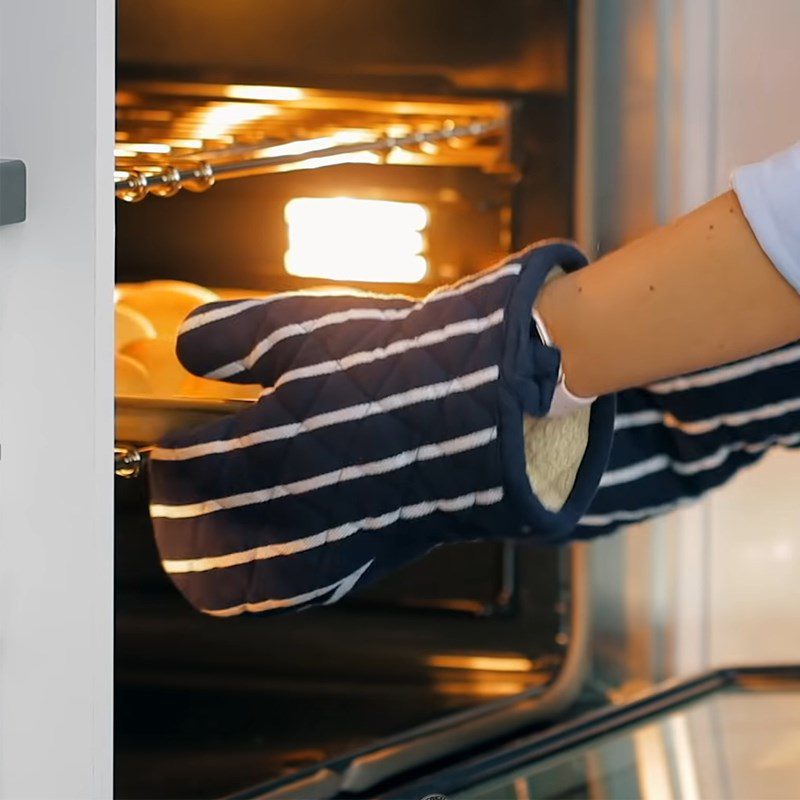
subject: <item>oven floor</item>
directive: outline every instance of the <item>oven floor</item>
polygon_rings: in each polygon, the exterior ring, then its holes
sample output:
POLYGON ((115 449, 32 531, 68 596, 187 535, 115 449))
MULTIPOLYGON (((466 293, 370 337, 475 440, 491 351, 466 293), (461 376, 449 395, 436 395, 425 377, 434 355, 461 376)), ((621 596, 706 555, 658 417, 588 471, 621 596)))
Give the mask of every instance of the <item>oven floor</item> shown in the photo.
MULTIPOLYGON (((383 653, 402 645, 401 618, 382 618, 401 641, 378 640, 375 624, 365 625, 365 618, 329 617, 323 629, 307 630, 299 641, 292 636, 301 627, 291 616, 272 625, 264 638, 274 656, 270 661, 258 648, 258 641, 233 625, 219 626, 190 610, 181 599, 171 595, 151 601, 118 602, 115 714, 115 796, 121 800, 220 797, 347 752, 454 711, 494 699, 469 685, 442 683, 413 664, 391 670, 391 663, 366 665, 359 675, 328 643, 353 633, 353 623, 364 625, 383 653)), ((463 619, 443 617, 436 624, 445 650, 466 636, 463 619)), ((544 667, 537 681, 544 682, 551 673, 544 667)), ((543 653, 551 641, 538 642, 543 653)), ((468 620, 481 628, 481 620, 468 620)))
POLYGON ((209 798, 218 797, 342 753, 459 707, 432 695, 394 687, 389 698, 386 692, 337 692, 328 687, 304 687, 303 691, 276 687, 271 690, 240 692, 214 692, 126 685, 117 688, 116 699, 117 735, 116 739, 115 794, 116 798, 209 798), (154 708, 158 716, 158 726, 153 725, 154 708))
MULTIPOLYGON (((283 634, 274 625, 267 640, 276 657, 271 665, 257 652, 253 638, 239 640, 234 626, 214 626, 209 639, 202 635, 208 620, 188 609, 179 598, 168 597, 153 605, 138 600, 121 614, 122 603, 118 603, 117 672, 115 698, 115 797, 122 800, 220 797, 353 750, 454 711, 497 698, 456 682, 453 686, 434 679, 430 673, 380 670, 380 663, 348 680, 348 662, 322 656, 327 642, 347 633, 352 637, 354 620, 331 618, 319 636, 305 634, 302 645, 286 635, 294 619, 287 616, 283 634), (292 657, 280 665, 279 651, 292 657), (248 654, 257 668, 244 667, 248 654), (208 653, 212 642, 217 644, 218 653, 208 653), (311 648, 309 640, 320 644, 320 649, 311 648)), ((436 624, 443 643, 455 644, 463 635, 463 620, 442 618, 436 624)), ((551 671, 543 669, 537 681, 546 681, 551 671)), ((551 642, 538 642, 542 653, 551 642)))

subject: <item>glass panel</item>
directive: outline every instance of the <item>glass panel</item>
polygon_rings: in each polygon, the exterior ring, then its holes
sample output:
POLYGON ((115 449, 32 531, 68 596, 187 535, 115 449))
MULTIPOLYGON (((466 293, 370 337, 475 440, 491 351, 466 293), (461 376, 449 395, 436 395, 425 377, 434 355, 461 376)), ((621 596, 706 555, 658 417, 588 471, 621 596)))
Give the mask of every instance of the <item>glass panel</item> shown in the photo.
POLYGON ((452 800, 529 800, 565 800, 569 798, 642 798, 646 800, 697 799, 715 797, 749 800, 756 797, 795 800, 800 790, 800 694, 784 692, 750 694, 732 691, 717 695, 660 715, 653 720, 610 735, 452 796, 452 800))

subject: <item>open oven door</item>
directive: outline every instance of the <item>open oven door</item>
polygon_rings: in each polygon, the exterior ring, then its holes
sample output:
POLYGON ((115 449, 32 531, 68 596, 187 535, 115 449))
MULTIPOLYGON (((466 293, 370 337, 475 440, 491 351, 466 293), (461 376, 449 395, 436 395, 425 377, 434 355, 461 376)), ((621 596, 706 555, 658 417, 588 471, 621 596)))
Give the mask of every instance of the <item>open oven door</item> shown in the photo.
MULTIPOLYGON (((467 800, 586 798, 682 798, 719 797, 747 799, 757 797, 795 799, 800 781, 800 665, 780 667, 749 667, 716 670, 687 680, 670 682, 647 692, 524 736, 499 747, 484 746, 465 759, 448 761, 440 769, 419 773, 410 780, 386 775, 382 783, 367 788, 337 784, 337 764, 331 764, 327 773, 309 777, 305 785, 298 782, 262 786, 235 796, 237 800, 313 797, 378 797, 388 800, 435 798, 467 800)), ((364 756, 358 756, 348 765, 350 769, 364 756)), ((383 753, 384 763, 392 759, 390 753, 383 753)))

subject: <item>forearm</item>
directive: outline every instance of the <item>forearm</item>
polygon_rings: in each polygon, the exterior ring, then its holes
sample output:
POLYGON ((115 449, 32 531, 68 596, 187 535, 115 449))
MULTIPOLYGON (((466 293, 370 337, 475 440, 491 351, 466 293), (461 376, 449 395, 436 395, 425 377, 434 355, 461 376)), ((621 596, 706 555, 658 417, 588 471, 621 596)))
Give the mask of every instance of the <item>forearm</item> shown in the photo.
POLYGON ((572 392, 585 397, 603 394, 743 358, 800 339, 800 296, 772 265, 753 234, 734 193, 729 191, 670 225, 657 230, 585 268, 550 282, 541 293, 536 305, 562 355, 567 385, 572 392))

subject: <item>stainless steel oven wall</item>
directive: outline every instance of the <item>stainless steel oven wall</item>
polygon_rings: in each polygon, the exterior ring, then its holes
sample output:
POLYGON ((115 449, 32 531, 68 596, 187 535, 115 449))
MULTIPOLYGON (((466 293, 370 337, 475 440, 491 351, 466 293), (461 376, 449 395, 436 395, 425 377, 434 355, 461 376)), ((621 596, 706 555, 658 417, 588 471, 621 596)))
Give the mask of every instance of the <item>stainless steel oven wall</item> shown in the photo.
MULTIPOLYGON (((578 48, 576 231, 579 243, 595 258, 665 221, 665 146, 663 121, 667 91, 665 67, 667 36, 659 12, 664 4, 658 0, 623 0, 608 3, 601 0, 585 0, 580 6, 578 48)), ((668 562, 661 558, 666 543, 659 522, 633 527, 590 544, 593 672, 602 683, 617 686, 631 680, 652 680, 662 674, 665 668, 662 658, 666 634, 663 626, 667 617, 663 587, 668 562)))
MULTIPOLYGON (((730 171, 738 164, 762 158, 798 139, 800 109, 795 98, 800 56, 796 43, 800 9, 793 0, 616 0, 582 0, 579 23, 579 132, 576 230, 581 243, 592 252, 603 253, 687 211, 727 188, 730 171)), ((698 672, 718 665, 768 659, 787 662, 798 658, 797 638, 780 634, 797 628, 797 541, 796 453, 776 452, 698 505, 648 524, 635 527, 591 545, 595 675, 613 684, 698 672)))

